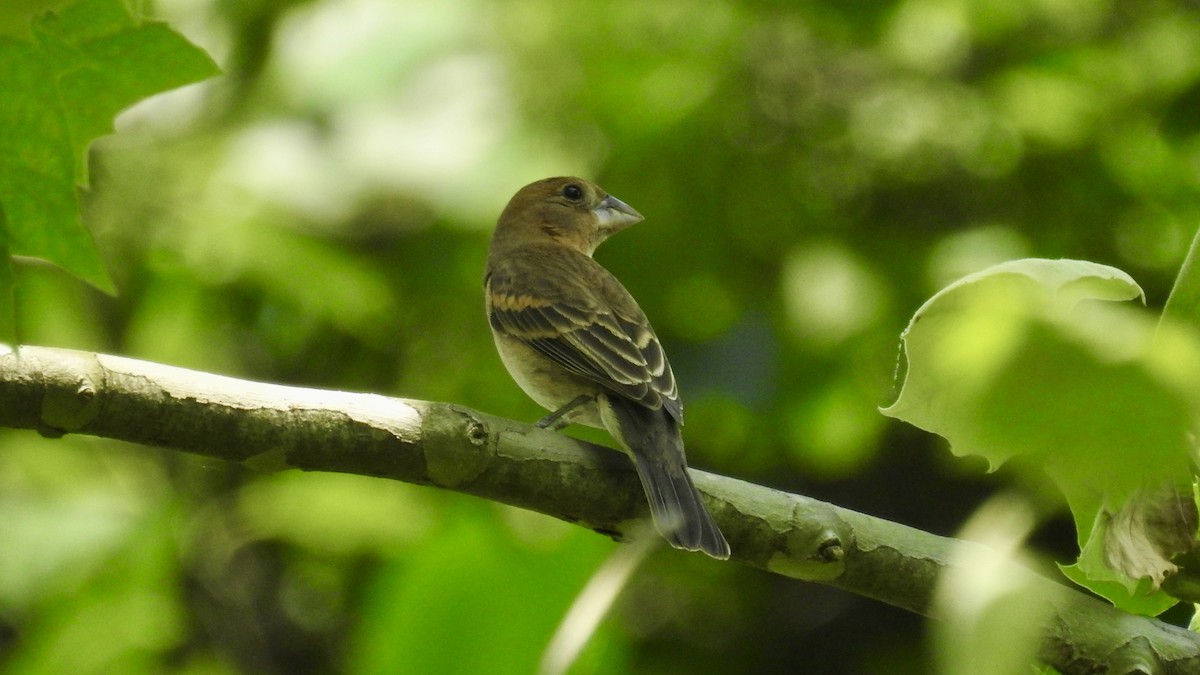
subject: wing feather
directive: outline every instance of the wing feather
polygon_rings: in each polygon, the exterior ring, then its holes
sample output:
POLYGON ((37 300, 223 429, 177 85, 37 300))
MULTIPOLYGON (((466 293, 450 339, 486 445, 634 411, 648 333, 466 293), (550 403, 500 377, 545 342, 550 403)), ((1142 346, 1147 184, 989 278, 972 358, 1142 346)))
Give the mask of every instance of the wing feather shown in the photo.
POLYGON ((549 298, 520 287, 511 276, 493 272, 486 281, 489 298, 489 320, 496 331, 522 341, 563 368, 652 409, 666 408, 675 419, 682 421, 682 412, 674 377, 662 347, 645 317, 630 296, 621 309, 596 301, 596 294, 575 294, 594 303, 573 302, 563 298, 549 298))

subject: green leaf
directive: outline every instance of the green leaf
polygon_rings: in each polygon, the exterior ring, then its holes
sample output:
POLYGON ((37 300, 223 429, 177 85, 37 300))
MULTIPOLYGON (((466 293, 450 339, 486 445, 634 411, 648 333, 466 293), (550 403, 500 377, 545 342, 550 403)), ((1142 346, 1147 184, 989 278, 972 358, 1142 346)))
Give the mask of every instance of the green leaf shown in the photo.
POLYGON ((1052 476, 1070 504, 1085 555, 1074 578, 1096 583, 1088 586, 1128 611, 1160 610, 1170 600, 1157 594, 1148 599, 1136 579, 1123 579, 1114 571, 1098 572, 1095 565, 1103 566, 1104 529, 1093 525, 1118 512, 1144 486, 1190 485, 1189 436, 1200 401, 1200 347, 1193 333, 1175 326, 1160 325, 1138 308, 1116 302, 1142 298, 1141 288, 1124 273, 1107 266, 1077 261, 1022 260, 1006 263, 962 279, 935 295, 915 314, 902 339, 907 371, 898 400, 882 412, 947 438, 955 454, 983 456, 993 468, 1014 457, 1052 476))
POLYGON ((56 12, 47 12, 32 22, 32 41, 0 36, 0 124, 0 205, 6 213, 5 232, 11 254, 43 258, 108 292, 114 290, 92 240, 81 221, 76 184, 87 184, 86 151, 92 140, 112 131, 112 119, 120 110, 147 96, 212 76, 219 71, 207 55, 161 23, 138 22, 120 0, 83 0, 56 12))
POLYGON ((963 278, 936 294, 917 311, 902 336, 904 381, 897 400, 881 412, 948 438, 956 455, 982 455, 994 469, 1014 455, 1046 451, 1056 456, 1065 450, 1050 437, 1067 434, 1068 446, 1087 446, 1109 439, 1100 429, 1115 425, 1105 408, 1122 406, 1094 388, 1099 384, 1116 386, 1123 371, 1112 363, 1102 364, 1099 352, 1115 352, 1135 346, 1112 342, 1145 339, 1135 317, 1121 317, 1128 330, 1121 334, 1096 325, 1092 300, 1118 301, 1143 297, 1141 289, 1130 277, 1113 268, 1081 261, 1028 259, 1004 263, 963 278), (1100 426, 1082 424, 1090 420, 1100 426))
POLYGON ((1185 325, 1200 326, 1200 268, 1197 264, 1197 258, 1200 254, 1200 230, 1198 230, 1193 240, 1164 308, 1162 321, 1179 323, 1185 325))
POLYGON ((1164 578, 1179 571, 1173 559, 1179 554, 1189 550, 1195 545, 1196 523, 1195 496, 1194 491, 1168 488, 1141 491, 1116 509, 1075 508, 1072 501, 1077 520, 1090 513, 1094 515, 1094 526, 1086 529, 1079 527, 1081 551, 1077 564, 1059 567, 1067 577, 1129 612, 1155 616, 1177 603, 1178 599, 1160 588, 1164 578))
POLYGON ((1156 616, 1177 604, 1178 600, 1161 591, 1154 591, 1148 579, 1135 584, 1136 590, 1129 590, 1129 581, 1116 574, 1103 565, 1102 560, 1084 559, 1086 552, 1075 565, 1059 565, 1059 569, 1068 579, 1108 600, 1115 606, 1127 612, 1148 616, 1156 616))

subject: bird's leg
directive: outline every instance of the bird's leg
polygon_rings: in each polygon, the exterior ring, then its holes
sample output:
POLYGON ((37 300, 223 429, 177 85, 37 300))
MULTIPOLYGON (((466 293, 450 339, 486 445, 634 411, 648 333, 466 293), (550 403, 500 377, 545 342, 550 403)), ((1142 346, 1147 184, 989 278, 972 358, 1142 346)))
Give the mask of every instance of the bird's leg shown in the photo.
POLYGON ((553 430, 557 430, 566 426, 571 422, 567 419, 564 419, 568 414, 580 406, 591 402, 595 400, 595 395, 584 394, 577 397, 538 421, 535 425, 536 427, 553 430))

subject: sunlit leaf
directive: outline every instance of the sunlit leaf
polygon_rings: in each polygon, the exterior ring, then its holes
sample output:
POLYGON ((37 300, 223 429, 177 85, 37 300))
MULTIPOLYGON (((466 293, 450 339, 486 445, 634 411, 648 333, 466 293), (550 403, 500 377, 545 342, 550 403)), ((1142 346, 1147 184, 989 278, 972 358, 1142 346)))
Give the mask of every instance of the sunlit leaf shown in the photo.
MULTIPOLYGON (((1100 360, 1137 347, 1135 342, 1146 339, 1146 329, 1137 318, 1123 316, 1124 334, 1098 326, 1080 333, 1071 327, 1086 315, 1076 310, 1081 300, 1128 300, 1143 296, 1139 286, 1119 270, 1086 262, 1030 259, 1005 263, 966 277, 937 293, 916 312, 902 337, 904 378, 898 400, 881 411, 949 439, 956 455, 981 455, 995 468, 1015 454, 1029 454, 1045 451, 1056 457, 1067 449, 1037 440, 1043 433, 1066 434, 1070 445, 1094 448, 1096 428, 1087 425, 1083 414, 1109 427, 1107 407, 1125 408, 1107 395, 1096 395, 1096 379, 1115 385, 1114 379, 1131 374, 1100 360), (1070 386, 1076 398, 1065 395, 1070 386)), ((1137 407, 1137 399, 1125 403, 1137 407)))
MULTIPOLYGON (((1090 587, 1129 611, 1161 610, 1171 599, 1144 596, 1156 590, 1164 568, 1129 563, 1131 556, 1098 552, 1130 550, 1092 524, 1119 518, 1129 499, 1143 488, 1190 484, 1188 435, 1200 405, 1200 348, 1192 334, 1170 327, 1157 329, 1151 317, 1115 302, 1142 297, 1140 288, 1127 275, 1110 267, 1075 261, 1024 260, 1000 265, 963 279, 934 296, 917 312, 903 337, 907 372, 899 398, 883 412, 945 437, 956 455, 981 455, 994 467, 1018 455, 1051 475, 1068 499, 1085 553, 1075 578, 1105 582, 1090 587), (1154 579, 1148 587, 1138 588, 1143 575, 1154 579), (1108 582, 1117 583, 1119 591, 1108 594, 1108 582), (1099 576, 1093 562, 1107 570, 1099 576)), ((1145 531, 1137 537, 1153 539, 1163 534, 1145 531)))

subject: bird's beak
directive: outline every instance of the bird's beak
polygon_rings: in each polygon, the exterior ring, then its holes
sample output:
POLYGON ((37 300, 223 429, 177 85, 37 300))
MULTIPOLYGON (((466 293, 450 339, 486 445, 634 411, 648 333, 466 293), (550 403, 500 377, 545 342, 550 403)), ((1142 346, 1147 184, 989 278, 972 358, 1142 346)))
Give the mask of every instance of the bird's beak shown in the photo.
POLYGON ((641 214, 627 204, 611 195, 607 195, 593 211, 597 217, 600 230, 606 235, 614 233, 645 219, 641 214))

